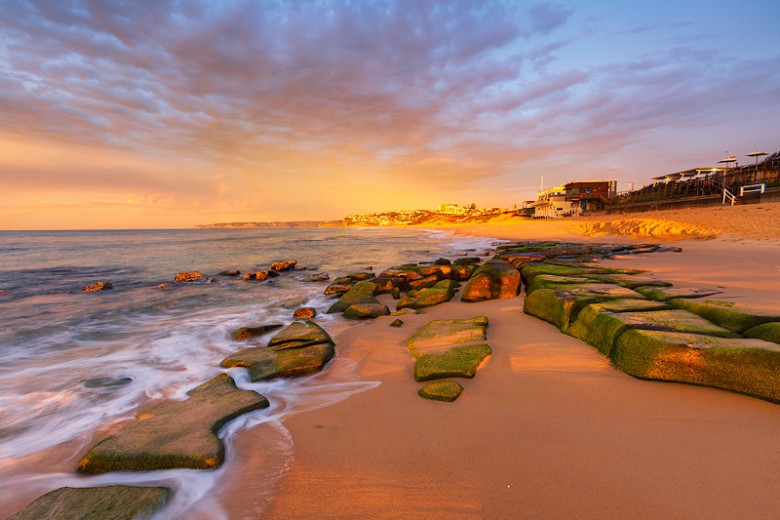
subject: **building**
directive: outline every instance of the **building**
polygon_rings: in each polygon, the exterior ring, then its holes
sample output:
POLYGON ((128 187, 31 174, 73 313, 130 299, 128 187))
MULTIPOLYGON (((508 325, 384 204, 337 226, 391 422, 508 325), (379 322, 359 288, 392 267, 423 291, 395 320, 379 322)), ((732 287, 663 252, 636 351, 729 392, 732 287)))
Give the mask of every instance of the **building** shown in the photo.
POLYGON ((440 204, 438 208, 438 213, 442 214, 451 215, 465 215, 469 210, 465 207, 461 207, 457 204, 440 204))
POLYGON ((614 198, 616 194, 617 180, 592 180, 588 181, 573 181, 564 185, 547 188, 537 193, 537 201, 531 204, 534 210, 533 218, 557 218, 567 216, 575 216, 587 211, 603 209, 610 199, 614 198))

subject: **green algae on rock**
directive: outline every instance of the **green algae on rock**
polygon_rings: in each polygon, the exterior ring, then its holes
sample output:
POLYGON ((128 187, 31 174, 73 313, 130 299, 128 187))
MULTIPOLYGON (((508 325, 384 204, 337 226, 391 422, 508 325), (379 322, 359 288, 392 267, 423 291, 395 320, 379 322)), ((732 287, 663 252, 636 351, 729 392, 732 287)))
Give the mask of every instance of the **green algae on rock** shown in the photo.
POLYGON ((190 398, 185 401, 164 401, 147 406, 138 411, 136 420, 127 424, 117 433, 110 435, 96 444, 79 462, 78 469, 86 473, 102 473, 112 471, 145 471, 180 468, 201 469, 213 469, 220 465, 224 458, 224 445, 216 434, 220 427, 230 420, 248 412, 268 407, 269 403, 265 397, 253 391, 237 389, 234 380, 224 373, 188 392, 190 398))
POLYGON ((414 380, 423 381, 453 377, 473 378, 482 362, 493 352, 488 344, 477 345, 455 346, 443 352, 426 353, 417 358, 414 369, 414 380))
POLYGON ((309 320, 302 320, 300 321, 295 321, 278 333, 269 341, 268 346, 274 350, 280 350, 303 347, 320 343, 327 343, 334 344, 333 340, 325 330, 315 323, 309 320))
POLYGON ((22 510, 11 516, 8 520, 40 520, 45 519, 68 520, 140 520, 150 518, 165 506, 171 493, 165 487, 141 487, 118 485, 109 486, 78 488, 64 487, 49 492, 35 500, 22 510))
POLYGON ((463 388, 459 383, 452 381, 434 381, 426 383, 419 391, 418 396, 431 400, 446 402, 453 402, 459 397, 463 390, 463 388))
POLYGON ((407 348, 416 359, 425 354, 424 349, 448 346, 455 344, 479 342, 486 340, 486 331, 488 324, 488 317, 480 316, 469 319, 433 320, 415 332, 407 341, 407 348))
POLYGON ((653 331, 631 329, 619 336, 610 354, 610 358, 617 368, 633 376, 644 379, 679 382, 723 389, 756 397, 780 404, 780 345, 756 339, 726 338, 696 334, 653 331))
POLYGON ((275 350, 271 347, 257 347, 244 349, 223 359, 221 363, 223 367, 230 368, 239 366, 248 368, 250 380, 254 382, 264 380, 279 378, 288 378, 311 374, 319 371, 335 356, 335 349, 333 343, 316 343, 301 347, 287 348, 280 350, 275 350))
POLYGON ((661 301, 667 301, 680 298, 689 299, 701 298, 722 293, 722 291, 714 289, 702 288, 676 287, 638 287, 637 291, 647 297, 654 300, 661 301))
POLYGON ((356 304, 379 303, 375 296, 376 285, 369 281, 359 281, 354 285, 345 293, 328 309, 327 313, 332 313, 343 312, 349 307, 356 304))
POLYGON ((353 319, 357 320, 364 319, 372 319, 380 316, 389 315, 390 311, 388 307, 382 303, 376 302, 378 303, 363 303, 353 304, 344 311, 343 316, 348 319, 353 319))
POLYGON ((780 344, 780 322, 769 322, 749 329, 743 332, 744 337, 764 340, 780 344))
POLYGON ((685 309, 698 315, 734 332, 741 333, 762 324, 772 322, 780 322, 780 315, 766 314, 749 310, 732 302, 713 300, 672 299, 667 302, 674 307, 685 309))
POLYGON ((460 284, 455 281, 446 279, 436 283, 433 287, 425 289, 409 291, 398 303, 396 308, 399 310, 406 308, 418 309, 433 306, 451 300, 460 284))

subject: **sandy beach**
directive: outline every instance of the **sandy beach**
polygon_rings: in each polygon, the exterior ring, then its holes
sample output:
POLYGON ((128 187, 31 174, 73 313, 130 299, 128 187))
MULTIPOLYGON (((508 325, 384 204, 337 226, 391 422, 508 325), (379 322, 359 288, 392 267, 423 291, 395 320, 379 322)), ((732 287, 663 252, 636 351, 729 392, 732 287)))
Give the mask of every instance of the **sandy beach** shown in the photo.
MULTIPOLYGON (((559 332, 554 326, 522 313, 522 297, 467 304, 456 299, 425 310, 424 314, 403 316, 403 328, 388 327, 392 317, 383 317, 336 335, 340 358, 356 363, 362 380, 381 382, 377 387, 329 407, 288 417, 284 423, 294 440, 294 457, 271 506, 264 511, 263 518, 594 518, 775 518, 780 507, 777 438, 780 427, 780 407, 775 404, 710 388, 637 380, 613 368, 595 348, 559 332), (418 328, 434 319, 482 316, 489 316, 488 341, 494 352, 473 380, 464 380, 464 393, 454 404, 422 400, 412 376, 413 361, 404 342, 418 328)), ((780 203, 751 206, 682 211, 553 222, 500 222, 456 228, 456 232, 510 239, 557 239, 603 242, 674 240, 683 251, 616 258, 604 264, 652 270, 659 278, 681 285, 720 288, 725 299, 776 312, 780 281, 780 203), (639 218, 654 234, 583 236, 582 224, 639 218), (698 239, 681 229, 701 231, 709 240, 698 239)), ((256 518, 246 502, 251 466, 221 498, 231 509, 231 518, 256 518)), ((252 431, 239 436, 237 450, 251 450, 252 431)), ((328 381, 328 370, 317 376, 328 381)))

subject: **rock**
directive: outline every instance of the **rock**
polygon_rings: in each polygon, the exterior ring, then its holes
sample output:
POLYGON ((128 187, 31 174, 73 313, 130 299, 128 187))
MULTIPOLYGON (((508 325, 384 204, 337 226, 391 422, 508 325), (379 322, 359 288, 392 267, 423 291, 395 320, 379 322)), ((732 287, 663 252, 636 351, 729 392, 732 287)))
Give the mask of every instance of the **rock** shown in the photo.
POLYGON ((394 288, 391 294, 392 294, 392 298, 395 300, 399 300, 401 297, 401 293, 399 288, 398 287, 394 287, 394 288))
POLYGON ((755 338, 780 344, 780 322, 770 322, 749 329, 742 333, 745 338, 755 338))
POLYGON ((415 291, 410 291, 406 296, 401 299, 397 305, 397 310, 405 308, 412 308, 416 309, 428 307, 451 300, 454 295, 459 283, 452 280, 443 280, 435 284, 432 288, 415 291))
POLYGON ((349 307, 356 304, 371 304, 379 302, 374 295, 376 285, 369 281, 359 281, 345 293, 328 309, 327 313, 343 312, 349 307))
POLYGON ((81 290, 81 292, 96 292, 114 289, 111 283, 106 281, 99 281, 84 287, 81 290))
POLYGON ((406 286, 411 290, 416 290, 428 288, 433 287, 439 280, 438 276, 432 275, 417 280, 409 281, 406 286))
POLYGON ((330 278, 328 274, 322 273, 318 273, 318 274, 307 276, 304 281, 311 282, 324 282, 329 280, 330 278))
POLYGON ((343 294, 349 291, 357 282, 370 280, 376 277, 375 273, 363 272, 353 273, 342 277, 336 278, 330 286, 326 288, 325 293, 326 295, 339 294, 343 294))
POLYGON ((203 274, 199 272, 195 271, 184 271, 186 272, 181 272, 175 275, 174 283, 176 283, 199 281, 205 278, 203 274))
POLYGON ((168 284, 164 283, 161 284, 155 287, 162 290, 169 290, 170 288, 168 284))
POLYGON ((128 377, 117 378, 105 377, 98 378, 93 378, 81 381, 85 388, 111 388, 124 386, 132 382, 132 378, 128 377))
POLYGON ((273 271, 280 272, 287 271, 293 269, 297 264, 297 260, 290 260, 277 262, 272 263, 270 267, 273 271))
POLYGON ((565 332, 570 322, 575 320, 580 310, 588 304, 620 299, 644 299, 642 295, 633 290, 612 284, 585 284, 580 285, 572 284, 567 284, 549 288, 538 289, 528 294, 524 300, 523 311, 526 313, 552 323, 565 332))
POLYGON ((457 281, 467 281, 478 267, 476 264, 470 264, 466 265, 450 265, 450 279, 457 281))
POLYGON ((451 381, 432 381, 423 386, 418 393, 419 396, 427 399, 446 402, 452 402, 456 400, 462 392, 463 388, 459 383, 451 381))
POLYGON ((462 257, 457 259, 452 263, 455 265, 469 265, 478 264, 482 261, 481 260, 480 258, 468 257, 462 257))
POLYGON ((765 323, 780 321, 780 314, 767 314, 751 310, 731 302, 711 300, 673 299, 667 301, 671 306, 687 310, 732 331, 739 333, 765 323))
POLYGON ((371 283, 374 283, 376 287, 375 286, 374 295, 385 294, 392 294, 396 289, 395 285, 393 280, 388 278, 382 278, 379 277, 371 279, 371 283))
POLYGON ((482 362, 493 352, 487 344, 479 345, 455 346, 443 352, 426 353, 417 358, 414 369, 414 380, 423 381, 453 377, 473 378, 482 362))
POLYGON ((452 262, 449 259, 445 258, 438 258, 432 263, 435 265, 445 265, 449 266, 452 262))
POLYGON ((313 307, 305 307, 294 310, 294 319, 310 319, 316 317, 316 309, 313 307))
POLYGON ((654 300, 661 301, 666 301, 681 298, 700 298, 722 293, 722 291, 713 289, 701 288, 673 287, 638 287, 637 291, 647 297, 654 300))
POLYGON ((378 303, 363 303, 353 304, 344 311, 343 316, 349 319, 372 319, 380 316, 389 315, 390 311, 388 307, 382 303, 376 302, 378 303))
POLYGON ((398 328, 402 327, 404 324, 404 322, 403 321, 399 319, 395 319, 388 325, 392 327, 398 328))
POLYGON ((239 366, 248 367, 251 382, 277 378, 291 378, 318 372, 332 359, 335 354, 333 343, 316 343, 304 347, 286 348, 281 350, 259 347, 244 349, 226 358, 221 362, 221 366, 229 368, 239 366))
POLYGON ((273 306, 292 310, 300 307, 307 303, 308 299, 307 297, 293 297, 275 303, 273 306))
POLYGON ((410 353, 416 358, 422 356, 426 351, 436 347, 449 346, 454 344, 478 342, 486 340, 486 331, 488 324, 488 318, 483 316, 467 319, 433 320, 415 332, 413 336, 407 340, 407 347, 410 353))
POLYGON ((733 338, 737 335, 706 320, 692 313, 681 310, 660 310, 633 312, 629 311, 615 312, 606 309, 598 304, 587 306, 579 313, 577 319, 565 332, 570 335, 587 342, 608 356, 618 336, 630 329, 652 330, 701 334, 733 338))
POLYGON ((267 324, 251 327, 240 327, 233 332, 231 336, 233 340, 242 341, 254 337, 259 336, 276 329, 283 327, 283 324, 267 324))
POLYGON ((605 275, 609 274, 614 275, 636 275, 646 273, 646 271, 642 270, 609 268, 572 264, 555 263, 552 261, 525 264, 521 269, 521 274, 527 285, 535 276, 542 275, 574 276, 593 275, 600 274, 605 275))
POLYGON ((251 280, 263 281, 268 278, 268 273, 264 271, 257 271, 252 273, 248 273, 243 276, 243 279, 248 281, 251 280))
POLYGON ((274 350, 280 350, 298 348, 320 343, 325 343, 334 344, 332 339, 325 330, 315 323, 307 320, 308 321, 296 321, 281 331, 269 341, 268 347, 274 350))
POLYGON ((465 302, 477 302, 490 299, 513 298, 519 293, 521 280, 520 272, 508 261, 499 258, 488 261, 476 270, 464 287, 461 300, 465 302))
POLYGON ((405 308, 391 313, 391 316, 399 316, 407 314, 411 314, 413 315, 422 313, 422 311, 417 310, 409 308, 405 308))
POLYGON ((616 367, 633 376, 644 379, 679 382, 712 387, 741 393, 780 404, 780 348, 777 344, 755 339, 735 339, 693 334, 639 330, 629 330, 619 336, 610 356, 616 367))
POLYGON ((22 510, 11 516, 8 520, 40 520, 45 519, 68 520, 129 520, 149 518, 166 506, 171 492, 165 487, 139 487, 119 485, 106 486, 78 488, 60 488, 45 494, 34 501, 22 510))
POLYGON ((341 284, 333 283, 326 288, 324 292, 325 295, 338 295, 343 294, 347 292, 351 289, 354 284, 341 284))
POLYGON ((228 270, 224 270, 219 273, 219 275, 225 276, 229 276, 233 277, 241 275, 241 271, 237 269, 230 269, 228 270))
POLYGON ((222 374, 190 391, 188 400, 159 402, 142 408, 137 414, 137 420, 127 424, 118 432, 107 437, 96 444, 81 460, 77 466, 80 471, 93 474, 114 471, 148 471, 178 468, 203 469, 213 469, 223 463, 225 448, 216 433, 226 422, 242 414, 270 406, 268 400, 263 396, 253 391, 237 389, 233 380, 227 374, 222 374))

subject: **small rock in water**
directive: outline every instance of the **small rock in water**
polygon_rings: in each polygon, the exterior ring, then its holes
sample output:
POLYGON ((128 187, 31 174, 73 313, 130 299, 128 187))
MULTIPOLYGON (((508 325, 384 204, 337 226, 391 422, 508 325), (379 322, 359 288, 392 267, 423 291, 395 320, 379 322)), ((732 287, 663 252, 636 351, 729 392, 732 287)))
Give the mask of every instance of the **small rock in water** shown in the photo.
POLYGON ((124 386, 132 382, 132 378, 128 377, 117 378, 105 377, 96 378, 88 379, 83 381, 83 385, 88 388, 98 388, 117 387, 124 386))
POLYGON ((233 277, 241 275, 241 271, 237 269, 228 269, 230 270, 225 270, 220 272, 219 275, 226 276, 233 276, 233 277))
MULTIPOLYGON (((94 283, 84 287, 81 290, 81 292, 96 292, 114 289, 111 283, 106 281, 100 281, 95 283, 94 283)), ((0 291, 1 294, 4 291, 0 291)))
POLYGON ((191 282, 203 279, 205 277, 202 273, 195 271, 184 271, 186 272, 181 272, 175 275, 174 282, 175 283, 187 282, 191 282))
POLYGON ((265 325, 261 325, 253 327, 241 327, 234 331, 231 336, 233 340, 240 341, 264 334, 273 330, 283 327, 283 324, 269 324, 265 325))
POLYGON ((269 275, 269 271, 257 271, 253 273, 248 273, 243 276, 243 280, 252 280, 263 281, 267 279, 269 275))
POLYGON ((403 321, 399 319, 396 319, 390 323, 389 326, 399 328, 403 326, 404 324, 404 322, 403 321))
POLYGON ((322 273, 318 273, 320 274, 311 275, 306 277, 304 281, 311 282, 321 282, 328 281, 330 278, 328 274, 322 273))
POLYGON ((296 260, 289 260, 285 261, 275 262, 271 264, 271 269, 278 272, 291 270, 296 266, 297 262, 296 260))
POLYGON ((308 319, 316 317, 316 309, 312 307, 305 307, 294 310, 294 319, 308 319))
POLYGON ((164 290, 166 290, 170 288, 167 283, 163 283, 155 287, 164 290))

